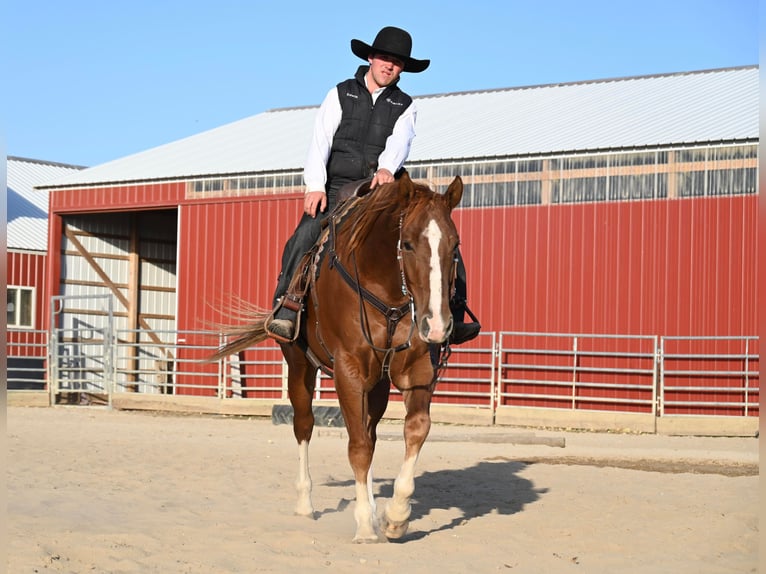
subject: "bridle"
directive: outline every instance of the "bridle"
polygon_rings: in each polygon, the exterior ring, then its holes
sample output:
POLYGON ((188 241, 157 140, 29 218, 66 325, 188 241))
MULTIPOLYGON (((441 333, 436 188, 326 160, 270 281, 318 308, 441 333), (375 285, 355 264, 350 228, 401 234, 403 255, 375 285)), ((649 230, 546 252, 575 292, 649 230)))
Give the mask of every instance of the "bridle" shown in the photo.
POLYGON ((415 328, 414 300, 408 288, 404 269, 402 251, 402 236, 404 212, 400 212, 399 221, 399 238, 397 242, 397 258, 399 265, 401 283, 400 288, 402 294, 408 299, 405 303, 396 307, 387 304, 360 284, 355 252, 351 254, 354 270, 353 276, 339 258, 335 247, 336 231, 336 222, 334 217, 330 220, 328 263, 329 269, 335 269, 347 284, 358 294, 360 322, 365 340, 370 347, 376 351, 383 353, 383 371, 388 377, 391 361, 395 353, 409 348, 415 328), (372 340, 371 330, 367 313, 364 305, 365 301, 380 312, 386 320, 386 342, 384 347, 376 345, 372 340), (403 343, 393 347, 393 338, 399 323, 409 312, 412 320, 407 338, 403 343))

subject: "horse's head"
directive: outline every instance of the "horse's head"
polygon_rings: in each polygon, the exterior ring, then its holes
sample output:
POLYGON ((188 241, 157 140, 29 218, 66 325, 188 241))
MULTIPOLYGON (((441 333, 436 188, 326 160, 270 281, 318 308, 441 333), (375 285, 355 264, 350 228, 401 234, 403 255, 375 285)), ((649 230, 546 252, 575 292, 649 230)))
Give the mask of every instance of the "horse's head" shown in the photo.
POLYGON ((450 214, 460 200, 463 192, 463 182, 457 175, 444 194, 436 193, 424 185, 414 184, 406 174, 399 179, 399 200, 404 213, 400 234, 399 253, 404 283, 413 298, 416 325, 420 338, 427 343, 443 343, 450 335, 453 325, 449 302, 454 283, 459 235, 450 214))

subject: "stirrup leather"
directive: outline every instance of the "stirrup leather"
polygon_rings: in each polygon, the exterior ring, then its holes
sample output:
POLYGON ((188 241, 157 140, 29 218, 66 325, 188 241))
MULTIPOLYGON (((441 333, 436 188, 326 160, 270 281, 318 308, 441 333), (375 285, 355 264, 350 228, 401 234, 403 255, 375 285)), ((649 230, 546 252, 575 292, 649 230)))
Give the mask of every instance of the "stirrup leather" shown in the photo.
POLYGON ((310 281, 311 265, 314 249, 304 254, 304 255, 290 283, 286 293, 276 301, 272 312, 266 320, 264 326, 267 332, 268 336, 282 343, 293 343, 298 337, 301 324, 302 314, 304 307, 303 303, 307 293, 310 281), (295 313, 293 335, 289 339, 272 332, 269 328, 277 313, 283 307, 295 313))

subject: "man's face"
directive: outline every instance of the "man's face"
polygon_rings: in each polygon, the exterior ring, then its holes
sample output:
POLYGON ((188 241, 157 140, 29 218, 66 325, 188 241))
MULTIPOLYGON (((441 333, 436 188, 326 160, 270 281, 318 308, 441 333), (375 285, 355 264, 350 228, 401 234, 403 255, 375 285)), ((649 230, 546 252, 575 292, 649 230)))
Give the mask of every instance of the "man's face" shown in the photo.
POLYGON ((368 59, 370 66, 370 72, 372 79, 376 85, 376 88, 387 87, 396 81, 403 70, 404 64, 402 61, 394 56, 383 54, 373 54, 368 59))

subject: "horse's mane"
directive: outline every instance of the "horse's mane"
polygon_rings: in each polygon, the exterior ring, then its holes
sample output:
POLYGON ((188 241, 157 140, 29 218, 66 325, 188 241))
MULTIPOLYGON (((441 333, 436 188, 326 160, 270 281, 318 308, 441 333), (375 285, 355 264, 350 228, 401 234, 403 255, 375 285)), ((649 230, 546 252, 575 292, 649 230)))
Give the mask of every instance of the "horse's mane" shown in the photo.
POLYGON ((410 194, 401 194, 399 190, 399 180, 378 187, 369 193, 357 199, 352 208, 351 216, 347 224, 350 225, 351 235, 346 245, 349 251, 353 251, 363 243, 375 226, 382 223, 381 216, 386 215, 395 216, 395 225, 398 225, 398 218, 400 213, 404 212, 406 218, 416 215, 422 210, 428 208, 432 201, 441 196, 422 183, 412 182, 414 193, 410 194))

